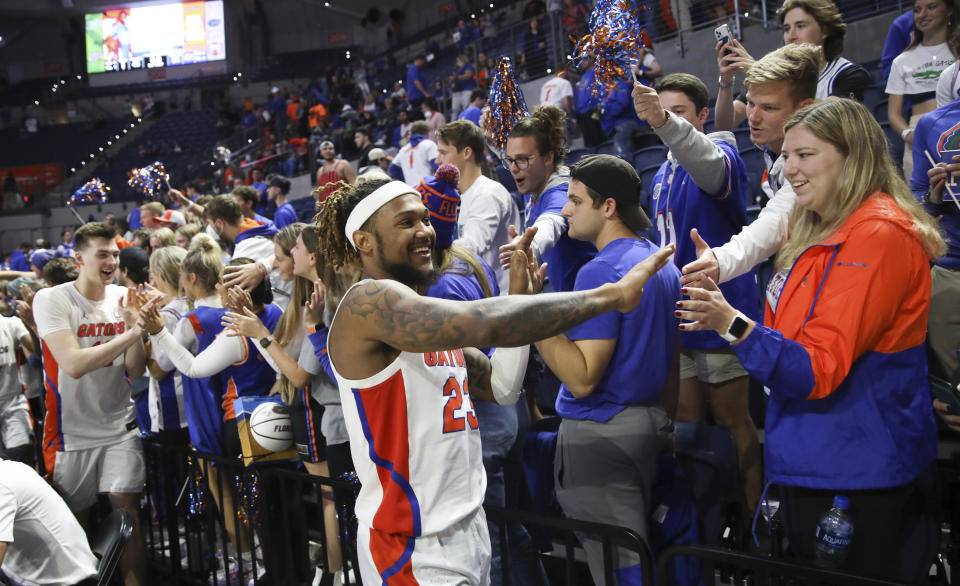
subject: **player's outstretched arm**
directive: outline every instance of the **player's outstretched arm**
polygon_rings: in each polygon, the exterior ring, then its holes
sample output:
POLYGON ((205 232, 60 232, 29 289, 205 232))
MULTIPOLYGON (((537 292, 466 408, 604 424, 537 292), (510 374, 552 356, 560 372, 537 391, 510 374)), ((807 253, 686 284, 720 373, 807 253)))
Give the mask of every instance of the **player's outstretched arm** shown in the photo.
POLYGON ((599 314, 613 310, 629 312, 639 304, 646 281, 667 263, 676 248, 669 245, 638 264, 620 280, 594 289, 578 292, 507 296, 468 302, 452 301, 423 297, 405 285, 391 280, 368 281, 353 288, 343 300, 338 312, 356 335, 367 340, 381 342, 402 351, 421 352, 469 347, 508 347, 526 344, 561 333, 573 326, 599 314))
POLYGON ((66 374, 73 378, 79 378, 98 369, 112 364, 117 357, 123 355, 127 349, 139 343, 140 337, 139 329, 128 329, 128 330, 105 343, 88 348, 81 348, 73 331, 69 330, 63 330, 52 332, 43 337, 43 341, 50 350, 57 362, 66 374))

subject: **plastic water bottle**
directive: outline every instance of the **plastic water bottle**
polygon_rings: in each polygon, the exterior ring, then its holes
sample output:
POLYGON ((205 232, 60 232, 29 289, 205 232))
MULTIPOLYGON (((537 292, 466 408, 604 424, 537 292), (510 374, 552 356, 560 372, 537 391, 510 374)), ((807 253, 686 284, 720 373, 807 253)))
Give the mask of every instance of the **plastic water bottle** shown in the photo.
POLYGON ((820 518, 816 529, 815 556, 815 564, 820 567, 827 568, 837 568, 843 563, 847 556, 854 531, 854 525, 847 511, 849 507, 849 498, 837 495, 834 499, 832 508, 825 512, 820 518))

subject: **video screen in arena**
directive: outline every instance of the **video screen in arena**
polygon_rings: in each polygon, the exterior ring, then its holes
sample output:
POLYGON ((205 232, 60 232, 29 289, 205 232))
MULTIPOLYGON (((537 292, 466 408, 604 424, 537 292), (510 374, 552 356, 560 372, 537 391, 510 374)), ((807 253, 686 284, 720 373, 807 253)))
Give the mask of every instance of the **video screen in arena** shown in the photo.
POLYGON ((223 3, 218 0, 117 8, 85 15, 87 70, 89 74, 192 64, 225 59, 225 45, 223 3))

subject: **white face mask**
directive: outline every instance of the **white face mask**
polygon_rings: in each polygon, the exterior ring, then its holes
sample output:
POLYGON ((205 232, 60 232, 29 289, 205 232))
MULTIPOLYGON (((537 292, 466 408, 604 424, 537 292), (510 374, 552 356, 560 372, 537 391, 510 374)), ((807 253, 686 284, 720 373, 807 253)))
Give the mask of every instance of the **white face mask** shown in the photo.
POLYGON ((215 241, 219 242, 220 236, 216 231, 212 223, 209 223, 204 230, 205 233, 212 237, 215 241))

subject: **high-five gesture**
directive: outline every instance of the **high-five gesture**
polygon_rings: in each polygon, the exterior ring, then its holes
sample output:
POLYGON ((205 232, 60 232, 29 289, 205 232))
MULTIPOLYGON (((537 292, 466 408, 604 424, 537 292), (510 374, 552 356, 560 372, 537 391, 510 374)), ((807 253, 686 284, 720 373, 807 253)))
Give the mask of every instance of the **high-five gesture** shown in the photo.
MULTIPOLYGON (((509 294, 538 294, 542 288, 546 273, 546 263, 540 266, 537 265, 537 261, 530 248, 530 244, 537 231, 537 226, 532 226, 526 230, 522 236, 517 240, 517 246, 511 256, 509 294)), ((510 226, 510 233, 512 237, 516 235, 514 228, 510 226)))

